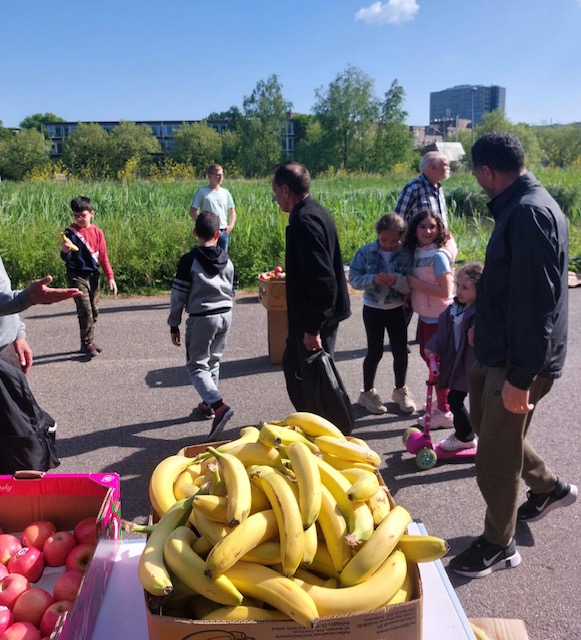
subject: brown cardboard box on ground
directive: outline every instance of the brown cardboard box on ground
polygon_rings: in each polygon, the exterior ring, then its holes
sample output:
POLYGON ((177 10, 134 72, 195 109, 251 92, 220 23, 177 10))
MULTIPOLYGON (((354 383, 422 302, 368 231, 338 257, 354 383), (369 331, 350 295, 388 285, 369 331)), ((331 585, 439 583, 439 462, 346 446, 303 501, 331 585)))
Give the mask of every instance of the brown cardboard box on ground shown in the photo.
POLYGON ((522 620, 514 619, 486 618, 469 618, 470 622, 487 634, 489 640, 530 640, 526 629, 525 624, 522 620))
MULTIPOLYGON (((149 598, 145 592, 147 625, 150 640, 184 640, 189 637, 201 640, 288 640, 292 638, 299 640, 341 640, 348 638, 383 640, 422 640, 422 616, 423 596, 420 576, 416 566, 414 570, 414 597, 411 601, 368 612, 342 616, 322 617, 314 629, 308 629, 291 620, 260 622, 255 621, 233 622, 200 621, 153 614, 148 605, 149 598)), ((177 454, 193 457, 199 453, 205 451, 207 444, 184 447, 177 454)), ((391 503, 394 504, 392 497, 388 494, 391 503)), ((212 443, 216 446, 222 443, 212 443)))
POLYGON ((276 279, 264 280, 258 277, 258 293, 260 302, 267 310, 267 337, 269 360, 270 364, 281 364, 288 334, 288 327, 286 297, 286 283, 284 279, 276 279))
MULTIPOLYGON (((97 517, 97 529, 99 540, 76 600, 71 611, 61 617, 50 640, 90 640, 99 609, 114 562, 117 551, 121 520, 119 478, 118 474, 41 474, 37 472, 20 472, 15 476, 0 476, 0 526, 4 531, 18 536, 27 525, 36 520, 49 520, 60 530, 72 530, 79 521, 90 516, 97 517)), ((47 567, 39 581, 33 586, 45 589, 51 593, 55 581, 65 567, 47 567)))

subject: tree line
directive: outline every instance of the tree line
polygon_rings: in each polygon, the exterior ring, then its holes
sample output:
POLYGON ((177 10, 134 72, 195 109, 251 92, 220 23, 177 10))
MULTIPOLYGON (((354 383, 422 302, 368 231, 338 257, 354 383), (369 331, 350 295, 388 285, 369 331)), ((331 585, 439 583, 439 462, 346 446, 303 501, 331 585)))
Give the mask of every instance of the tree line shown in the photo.
MULTIPOLYGON (((121 179, 163 177, 202 177, 208 164, 218 162, 224 166, 230 177, 254 178, 268 176, 274 165, 290 157, 306 165, 314 175, 332 175, 338 172, 383 174, 408 172, 417 168, 417 152, 413 147, 413 137, 405 123, 408 113, 404 110, 405 90, 395 79, 381 98, 376 97, 374 80, 357 67, 349 66, 327 86, 317 89, 311 115, 293 115, 295 148, 290 154, 281 144, 282 134, 287 127, 293 104, 285 98, 277 74, 258 82, 251 95, 243 97, 242 108, 233 105, 228 111, 210 114, 200 123, 185 124, 174 133, 174 149, 163 155, 159 142, 148 126, 124 121, 108 132, 95 123, 80 123, 63 143, 62 160, 51 162, 46 123, 63 121, 53 113, 32 115, 24 119, 17 131, 0 126, 0 178, 17 180, 49 178, 59 173, 82 179, 121 179), (227 120, 228 128, 220 134, 207 123, 213 120, 227 120)), ((534 127, 523 123, 513 124, 500 111, 486 114, 475 130, 476 136, 491 130, 511 130, 519 136, 525 148, 528 166, 581 167, 581 125, 534 127)), ((472 134, 471 130, 461 130, 452 136, 469 151, 472 134)))

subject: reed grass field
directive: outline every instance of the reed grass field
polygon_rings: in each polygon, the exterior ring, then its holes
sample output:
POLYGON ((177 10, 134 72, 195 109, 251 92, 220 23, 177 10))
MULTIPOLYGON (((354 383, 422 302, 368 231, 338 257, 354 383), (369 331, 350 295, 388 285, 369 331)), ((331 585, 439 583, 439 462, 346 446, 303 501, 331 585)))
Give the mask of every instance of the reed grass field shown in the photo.
MULTIPOLYGON (((56 286, 65 286, 64 265, 59 255, 60 233, 71 221, 69 202, 76 195, 86 195, 93 201, 95 212, 94 222, 104 231, 120 295, 151 295, 169 291, 179 257, 193 246, 192 223, 188 213, 193 193, 206 181, 71 182, 38 182, 19 183, 0 182, 0 252, 15 289, 24 287, 30 281, 48 273, 53 275, 56 286)), ((285 234, 289 214, 281 212, 273 197, 270 179, 258 180, 226 180, 225 186, 233 195, 238 216, 230 241, 229 253, 235 265, 241 289, 256 289, 257 274, 284 262, 285 234)), ((392 177, 346 176, 313 179, 312 195, 332 212, 337 225, 345 264, 349 263, 358 248, 375 237, 374 224, 381 215, 391 210, 403 186, 413 175, 392 177)), ((458 260, 482 259, 493 222, 487 216, 487 198, 471 175, 458 172, 444 184, 450 215, 450 226, 459 247, 458 260)), ((535 174, 558 201, 570 223, 570 261, 573 268, 578 264, 581 251, 581 170, 541 170, 535 174)))

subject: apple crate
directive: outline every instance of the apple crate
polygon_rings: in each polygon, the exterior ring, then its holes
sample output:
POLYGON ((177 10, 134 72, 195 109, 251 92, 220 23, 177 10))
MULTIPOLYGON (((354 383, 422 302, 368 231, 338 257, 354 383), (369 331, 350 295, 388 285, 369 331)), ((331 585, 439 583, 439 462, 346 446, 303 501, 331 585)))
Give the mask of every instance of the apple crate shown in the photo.
POLYGON ((261 278, 258 278, 258 295, 260 303, 269 310, 278 310, 282 311, 287 309, 286 296, 286 279, 274 279, 265 280, 261 278))
MULTIPOLYGON (((49 520, 60 530, 72 531, 77 523, 85 518, 92 516, 97 518, 98 543, 83 580, 82 585, 72 609, 61 616, 50 640, 90 640, 99 609, 115 559, 120 535, 120 487, 119 476, 113 473, 101 474, 44 474, 36 472, 19 472, 14 476, 0 475, 0 526, 4 532, 18 534, 30 523, 37 520, 49 520)), ((65 568, 52 568, 33 585, 50 591, 52 584, 65 568)))

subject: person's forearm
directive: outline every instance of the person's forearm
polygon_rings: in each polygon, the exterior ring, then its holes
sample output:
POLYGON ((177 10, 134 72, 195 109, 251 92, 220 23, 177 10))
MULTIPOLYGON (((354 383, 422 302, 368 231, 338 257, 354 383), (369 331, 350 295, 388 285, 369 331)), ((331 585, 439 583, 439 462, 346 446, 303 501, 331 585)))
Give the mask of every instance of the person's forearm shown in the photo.
POLYGON ((21 291, 14 291, 7 293, 6 292, 0 293, 0 316, 9 315, 19 313, 33 305, 26 290, 21 291))

